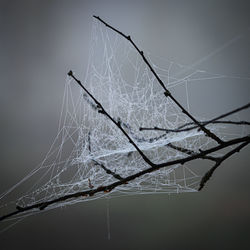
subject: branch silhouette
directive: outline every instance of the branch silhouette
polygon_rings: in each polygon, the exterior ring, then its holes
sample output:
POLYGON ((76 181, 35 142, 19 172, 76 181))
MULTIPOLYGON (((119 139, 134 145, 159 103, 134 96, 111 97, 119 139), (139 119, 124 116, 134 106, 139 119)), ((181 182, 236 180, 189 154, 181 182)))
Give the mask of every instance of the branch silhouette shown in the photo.
POLYGON ((163 82, 153 68, 145 56, 143 51, 139 49, 137 45, 134 42, 129 35, 127 36, 123 33, 110 25, 104 21, 98 16, 94 16, 96 15, 92 16, 95 18, 112 30, 119 34, 130 42, 132 45, 138 52, 141 56, 143 60, 149 68, 153 75, 154 75, 158 82, 164 90, 164 94, 165 96, 170 98, 181 110, 184 114, 188 116, 200 129, 204 131, 205 135, 206 133, 207 135, 218 143, 222 145, 223 141, 208 129, 201 124, 178 102, 171 93, 165 86, 163 82))
MULTIPOLYGON (((250 103, 244 105, 229 112, 214 118, 208 121, 204 121, 200 122, 203 126, 205 126, 209 124, 222 124, 241 125, 250 125, 250 122, 244 121, 219 121, 217 120, 222 119, 235 113, 237 113, 245 109, 247 109, 250 107, 250 103)), ((184 132, 199 128, 199 127, 192 122, 190 122, 180 126, 176 129, 168 129, 155 127, 153 128, 140 127, 139 129, 140 131, 147 130, 154 130, 163 131, 167 133, 173 132, 177 133, 180 132, 184 132), (191 125, 195 125, 190 127, 187 127, 191 125)))
MULTIPOLYGON (((212 170, 202 179, 199 190, 203 188, 205 184, 212 175, 216 168, 225 160, 235 153, 240 151, 243 147, 247 146, 250 142, 250 135, 238 138, 232 140, 226 141, 219 145, 203 151, 189 155, 190 151, 187 157, 159 164, 152 164, 150 160, 150 167, 137 173, 121 179, 108 185, 104 186, 100 186, 96 188, 74 193, 57 198, 46 202, 42 202, 34 204, 30 206, 23 207, 17 206, 15 211, 0 217, 0 221, 2 221, 19 214, 36 209, 44 210, 47 207, 53 204, 62 202, 67 200, 76 199, 81 197, 92 196, 97 193, 104 192, 110 192, 117 187, 126 184, 131 181, 135 180, 137 178, 150 173, 157 171, 162 168, 178 164, 184 164, 191 161, 198 159, 204 159, 204 157, 209 157, 209 154, 213 153, 225 148, 241 143, 238 147, 226 154, 222 157, 218 159, 214 158, 216 163, 212 170)), ((116 122, 105 110, 102 106, 95 98, 82 84, 78 79, 74 76, 72 70, 67 74, 72 77, 81 87, 97 104, 99 113, 106 115, 111 122, 115 124, 118 129, 122 131, 125 136, 129 139, 132 144, 141 155, 143 159, 146 157, 126 132, 122 129, 120 122, 116 122)))
MULTIPOLYGON (((186 115, 193 121, 191 123, 187 123, 175 129, 167 129, 155 127, 153 128, 139 128, 139 130, 160 130, 166 133, 175 132, 181 132, 196 129, 203 131, 205 135, 218 143, 214 146, 208 149, 197 152, 192 150, 177 146, 172 143, 165 145, 184 154, 184 157, 158 164, 151 161, 142 151, 137 144, 138 140, 143 140, 143 138, 137 138, 132 132, 128 134, 124 128, 129 129, 130 126, 119 119, 115 119, 107 112, 99 101, 87 89, 80 80, 76 78, 71 70, 68 72, 68 76, 72 78, 81 88, 84 92, 84 96, 92 107, 97 112, 106 117, 129 141, 140 155, 144 161, 148 164, 147 168, 136 173, 123 178, 118 174, 112 171, 106 166, 99 162, 93 161, 95 165, 98 165, 108 174, 113 176, 116 180, 112 183, 107 185, 94 188, 89 179, 90 189, 65 195, 54 199, 43 202, 39 202, 32 205, 22 207, 20 206, 16 206, 16 210, 0 217, 0 221, 3 221, 12 217, 34 211, 44 210, 49 206, 71 200, 82 199, 87 196, 92 196, 98 193, 105 192, 110 192, 120 185, 125 185, 139 177, 146 175, 164 168, 178 164, 184 165, 183 164, 199 159, 210 160, 214 162, 214 166, 203 176, 198 190, 202 190, 217 168, 227 159, 245 147, 250 143, 250 135, 233 139, 226 141, 224 141, 208 129, 206 126, 210 124, 219 123, 238 125, 250 125, 250 123, 246 121, 237 122, 231 121, 218 121, 221 119, 250 107, 250 103, 208 121, 200 122, 189 113, 173 96, 169 91, 148 61, 143 52, 139 50, 139 49, 130 36, 127 36, 120 31, 111 26, 102 20, 101 17, 93 16, 108 27, 128 40, 138 52, 157 80, 164 90, 163 94, 168 98, 170 98, 182 111, 186 115), (231 150, 220 157, 211 156, 211 154, 227 148, 231 150), (230 147, 235 146, 234 150, 230 147)), ((89 144, 89 151, 91 154, 90 133, 88 134, 89 144)), ((157 140, 163 136, 158 136, 160 137, 149 139, 152 140, 157 140)))

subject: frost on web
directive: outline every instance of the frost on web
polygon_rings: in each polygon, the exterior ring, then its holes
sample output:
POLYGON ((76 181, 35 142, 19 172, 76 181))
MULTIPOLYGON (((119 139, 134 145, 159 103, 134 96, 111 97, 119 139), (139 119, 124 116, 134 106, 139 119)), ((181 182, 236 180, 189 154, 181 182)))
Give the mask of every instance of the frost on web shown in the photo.
MULTIPOLYGON (((84 85, 96 98, 116 121, 120 121, 122 127, 151 161, 157 164, 186 156, 186 153, 169 146, 171 144, 195 152, 208 148, 212 143, 211 138, 205 136, 203 132, 196 129, 177 133, 169 133, 151 130, 140 131, 139 127, 175 129, 187 123, 191 122, 171 100, 165 97, 161 88, 141 57, 127 41, 97 22, 94 22, 91 37, 90 56, 84 85)), ((73 193, 110 184, 118 180, 115 176, 124 178, 149 167, 121 131, 104 116, 98 112, 96 105, 69 77, 66 81, 61 115, 58 132, 54 142, 44 160, 36 169, 15 186, 0 197, 2 198, 22 184, 26 183, 29 188, 20 194, 15 204, 21 207, 30 206, 37 203, 52 200, 73 193)), ((98 193, 94 195, 52 204, 49 209, 68 204, 96 199, 107 195, 114 196, 154 193, 169 193, 192 192, 196 191, 202 174, 207 170, 198 169, 191 166, 177 164, 142 176, 126 184, 117 187, 109 193, 98 193)), ((219 78, 220 76, 201 71, 190 69, 173 62, 153 57, 148 53, 144 53, 155 70, 169 89, 174 92, 181 91, 183 98, 181 102, 189 111, 188 83, 197 80, 219 78), (184 72, 186 77, 182 77, 184 72)), ((221 126, 209 125, 209 129, 222 137, 220 133, 221 126)))

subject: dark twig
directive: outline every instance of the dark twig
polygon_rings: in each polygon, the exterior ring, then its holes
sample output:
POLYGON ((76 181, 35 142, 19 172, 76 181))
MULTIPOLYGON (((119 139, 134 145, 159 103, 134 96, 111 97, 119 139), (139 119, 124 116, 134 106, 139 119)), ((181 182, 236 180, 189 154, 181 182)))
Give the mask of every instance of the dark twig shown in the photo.
MULTIPOLYGON (((199 127, 196 125, 189 127, 188 126, 192 125, 195 123, 191 122, 183 125, 176 129, 168 129, 156 127, 150 128, 144 127, 140 127, 139 130, 142 131, 162 131, 166 133, 178 133, 190 131, 199 127), (186 127, 188 128, 185 128, 186 127)), ((250 125, 250 122, 244 121, 238 121, 240 122, 234 121, 215 121, 213 122, 209 122, 209 124, 224 124, 241 125, 250 125)), ((206 125, 207 121, 203 121, 205 122, 199 122, 204 125, 206 125)))
POLYGON ((87 137, 88 141, 88 148, 90 154, 92 150, 91 149, 91 140, 90 135, 91 137, 91 133, 89 130, 88 135, 88 139, 87 137))
MULTIPOLYGON (((250 107, 250 103, 247 104, 231 111, 219 116, 207 121, 200 121, 200 123, 204 126, 208 125, 209 124, 223 124, 242 125, 250 125, 250 122, 244 121, 218 121, 218 120, 239 112, 250 107)), ((189 131, 197 128, 199 127, 192 122, 190 122, 180 126, 176 129, 168 129, 156 127, 152 128, 140 127, 139 129, 140 131, 147 130, 154 130, 163 131, 167 133, 172 132, 176 132, 174 133, 189 131), (195 125, 190 127, 187 127, 191 125, 195 125)))
MULTIPOLYGON (((157 165, 157 167, 151 167, 129 176, 123 179, 108 185, 104 186, 100 186, 96 188, 80 192, 69 194, 49 201, 37 203, 30 206, 23 207, 17 206, 16 208, 17 210, 4 216, 0 217, 0 221, 2 221, 18 214, 37 209, 43 210, 50 205, 62 202, 67 200, 76 199, 82 197, 88 196, 92 196, 97 193, 104 192, 109 192, 118 186, 125 184, 133 180, 146 174, 153 173, 151 172, 157 171, 162 168, 178 164, 184 164, 188 162, 192 161, 196 159, 200 159, 204 156, 222 149, 239 143, 243 143, 240 149, 244 147, 250 143, 250 136, 246 136, 244 137, 238 138, 225 142, 221 145, 216 146, 207 150, 202 151, 198 154, 175 160, 160 164, 157 165)), ((231 154, 225 158, 225 159, 232 155, 235 152, 231 152, 231 154)))
MULTIPOLYGON (((101 163, 97 162, 99 161, 93 160, 91 160, 95 163, 93 164, 100 166, 106 173, 111 175, 115 178, 119 180, 120 180, 124 179, 118 174, 117 174, 106 167, 101 163)), ((89 153, 91 153, 91 136, 90 138, 91 132, 89 132, 88 135, 88 145, 89 153)), ((92 186, 93 187, 90 181, 89 179, 89 186, 92 186)))
POLYGON ((123 180, 125 178, 123 178, 118 174, 112 171, 106 167, 101 163, 97 162, 96 160, 92 160, 95 164, 101 167, 106 173, 111 175, 115 178, 119 180, 123 180))
MULTIPOLYGON (((161 135, 157 137, 155 137, 148 139, 141 137, 136 136, 132 130, 131 126, 127 123, 123 122, 119 117, 119 120, 123 126, 127 128, 129 132, 133 137, 136 141, 137 142, 144 142, 151 143, 159 140, 166 136, 166 134, 161 135)), ((176 150, 183 153, 190 155, 196 154, 196 152, 189 149, 187 149, 183 147, 175 146, 175 145, 171 143, 167 143, 166 146, 176 150)), ((204 156, 203 159, 206 159, 214 161, 217 159, 211 156, 204 156)))
POLYGON ((155 164, 149 160, 146 156, 139 148, 132 139, 126 132, 122 127, 120 121, 117 121, 111 117, 101 104, 101 103, 97 101, 95 97, 84 87, 80 80, 79 80, 74 76, 72 71, 71 70, 68 72, 68 76, 72 77, 78 84, 88 95, 96 104, 97 106, 98 112, 104 115, 109 119, 110 119, 112 123, 114 123, 125 136, 129 141, 135 148, 142 157, 146 163, 153 167, 155 164))
MULTIPOLYGON (((88 196, 92 196, 97 193, 104 192, 109 192, 117 187, 127 183, 147 174, 157 171, 162 168, 169 167, 178 164, 183 164, 198 159, 207 159, 215 161, 217 163, 206 174, 201 181, 199 190, 201 190, 212 175, 216 168, 225 160, 246 146, 250 143, 250 135, 227 141, 223 141, 205 127, 208 124, 229 115, 230 112, 204 123, 199 122, 180 105, 167 89, 148 61, 145 57, 142 51, 140 51, 133 41, 130 36, 126 36, 121 32, 112 27, 99 18, 95 16, 101 22, 127 39, 135 48, 140 54, 162 87, 163 87, 165 96, 171 98, 182 111, 185 114, 193 121, 193 125, 200 129, 208 136, 220 144, 206 150, 201 150, 197 153, 191 150, 183 148, 170 144, 172 148, 189 155, 183 158, 170 161, 164 163, 156 164, 151 162, 138 147, 121 125, 121 121, 117 121, 109 115, 103 107, 87 89, 82 84, 74 75, 72 71, 69 71, 68 75, 74 79, 90 98, 94 103, 91 104, 93 108, 97 110, 99 113, 103 114, 115 124, 142 157, 147 164, 151 165, 148 168, 124 178, 111 171, 102 164, 98 163, 108 175, 109 174, 119 180, 105 186, 94 187, 89 179, 89 189, 84 191, 74 193, 62 196, 58 198, 47 201, 37 203, 24 207, 16 206, 16 211, 7 214, 0 217, 0 221, 10 218, 19 214, 25 214, 29 211, 33 211, 38 209, 42 210, 51 205, 88 196), (224 155, 224 156, 217 158, 208 155, 236 144, 241 144, 239 146, 224 155)), ((242 110, 242 108, 238 108, 236 112, 242 110)), ((89 150, 91 153, 91 146, 89 150)), ((184 127, 178 129, 185 128, 186 124, 184 127)))
POLYGON ((221 144, 224 142, 223 141, 208 129, 198 122, 182 105, 177 101, 166 87, 147 59, 144 54, 143 51, 140 50, 131 38, 131 36, 126 36, 125 34, 118 30, 113 27, 104 21, 98 16, 94 16, 96 15, 92 16, 101 22, 109 28, 119 34, 130 42, 133 46, 138 52, 141 56, 143 60, 149 68, 153 75, 154 75, 158 82, 164 90, 164 94, 165 96, 170 98, 181 110, 185 115, 186 115, 208 136, 216 141, 217 143, 221 144))
MULTIPOLYGON (((217 120, 219 120, 226 117, 231 115, 235 113, 237 113, 241 111, 250 107, 250 103, 249 103, 245 105, 233 110, 229 112, 219 116, 209 121, 205 122, 205 125, 210 124, 208 123, 215 122, 217 120)), ((244 123, 249 125, 249 122, 242 122, 244 123)))
MULTIPOLYGON (((195 155, 198 153, 192 150, 177 146, 171 143, 168 143, 166 146, 176 150, 180 152, 184 153, 188 155, 195 155)), ((204 156, 200 158, 210 160, 214 161, 217 161, 217 158, 207 155, 204 155, 204 156)))
MULTIPOLYGON (((131 138, 122 127, 120 119, 117 120, 119 121, 115 121, 106 111, 102 106, 95 98, 82 84, 78 79, 74 76, 72 71, 69 71, 68 75, 72 77, 82 88, 91 98, 96 104, 98 108, 98 112, 103 114, 107 116, 123 133, 129 140, 130 142, 135 148, 142 157, 152 168, 156 168, 157 169, 163 167, 169 166, 169 162, 158 164, 152 163, 144 154, 138 147, 131 138)), ((232 144, 229 143, 234 142, 233 144, 241 142, 242 138, 236 138, 236 139, 226 142, 221 143, 218 147, 214 147, 218 150, 227 147, 231 145, 232 144)), ((193 154, 190 156, 192 160, 197 159, 197 155, 199 155, 198 159, 199 158, 205 158, 203 157, 210 153, 208 149, 207 151, 203 151, 202 150, 200 154, 193 154), (206 152, 208 153, 203 153, 206 152)), ((239 110, 238 111, 244 108, 242 107, 237 109, 239 110)), ((246 136, 247 140, 249 140, 249 136, 246 136)), ((223 117, 226 115, 222 115, 219 117, 223 117)), ((236 111, 231 111, 230 114, 236 111)), ((186 162, 184 161, 181 163, 183 164, 186 162)), ((213 152, 215 151, 210 151, 213 152)))
POLYGON ((199 191, 203 189, 203 188, 207 182, 212 176, 215 170, 220 166, 222 162, 234 154, 234 153, 239 152, 240 152, 241 149, 246 146, 249 142, 246 141, 238 146, 234 149, 229 152, 222 157, 217 160, 215 164, 203 177, 200 183, 199 191))

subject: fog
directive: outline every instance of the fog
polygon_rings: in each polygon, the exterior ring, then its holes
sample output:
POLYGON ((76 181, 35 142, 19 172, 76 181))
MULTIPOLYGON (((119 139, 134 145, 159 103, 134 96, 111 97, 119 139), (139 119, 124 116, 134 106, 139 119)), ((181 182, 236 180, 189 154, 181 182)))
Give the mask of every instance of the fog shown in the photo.
MULTIPOLYGON (((16 1, 12 1, 0 1, 0 55, 1 89, 0 93, 1 127, 1 144, 0 192, 7 190, 30 172, 36 165, 42 161, 57 133, 65 81, 68 70, 73 69, 81 80, 85 78, 89 53, 92 22, 92 15, 98 15, 125 33, 130 35, 141 48, 155 56, 216 74, 226 75, 231 77, 189 85, 190 108, 194 116, 211 118, 249 102, 250 96, 250 46, 250 4, 246 1, 158 1, 129 1, 83 1, 16 1)), ((0 249, 157 249, 248 249, 249 242, 250 204, 249 187, 249 146, 222 164, 203 191, 196 193, 172 195, 162 194, 126 197, 86 202, 32 216, 19 223, 0 235, 0 249), (112 239, 108 240, 108 223, 112 239), (107 223, 107 205, 110 216, 107 223)), ((236 119, 249 121, 250 113, 248 109, 238 115, 236 119)))

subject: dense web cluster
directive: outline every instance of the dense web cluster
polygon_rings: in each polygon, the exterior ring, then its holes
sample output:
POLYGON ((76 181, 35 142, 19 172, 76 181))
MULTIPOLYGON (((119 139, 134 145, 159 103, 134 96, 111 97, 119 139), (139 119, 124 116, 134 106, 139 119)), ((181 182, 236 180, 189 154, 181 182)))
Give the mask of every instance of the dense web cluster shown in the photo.
MULTIPOLYGON (((206 149, 214 143, 211 138, 205 135, 203 131, 196 129, 173 132, 177 128, 183 126, 187 128, 193 126, 192 122, 176 105, 171 99, 166 98, 162 89, 156 82, 155 78, 141 57, 127 41, 98 22, 94 20, 92 30, 89 62, 84 84, 87 89, 92 93, 114 120, 118 122, 121 126, 148 158, 154 163, 158 164, 183 157, 191 153, 206 149), (157 130, 141 130, 142 127, 147 128, 167 128, 169 132, 157 130)), ((124 135, 106 116, 102 114, 93 100, 68 77, 66 81, 58 133, 54 142, 44 160, 36 169, 16 185, 1 196, 3 198, 22 184, 27 183, 28 189, 23 192, 13 204, 21 207, 30 206, 37 203, 55 199, 65 195, 106 185, 136 173, 148 167, 142 157, 124 135)), ((202 175, 206 169, 199 169, 191 164, 187 165, 176 164, 142 176, 132 181, 117 187, 110 192, 102 192, 94 195, 52 204, 49 209, 68 204, 90 200, 106 196, 118 196, 161 192, 168 193, 193 192, 197 190, 202 175)), ((191 81, 216 80, 224 76, 197 70, 160 58, 154 57, 150 53, 145 53, 152 66, 169 90, 182 95, 182 103, 190 113, 188 85, 191 81)), ((223 124, 211 124, 207 128, 224 139, 223 124)), ((36 213, 41 211, 30 211, 27 214, 36 213)), ((22 216, 26 216, 25 212, 22 216)))

